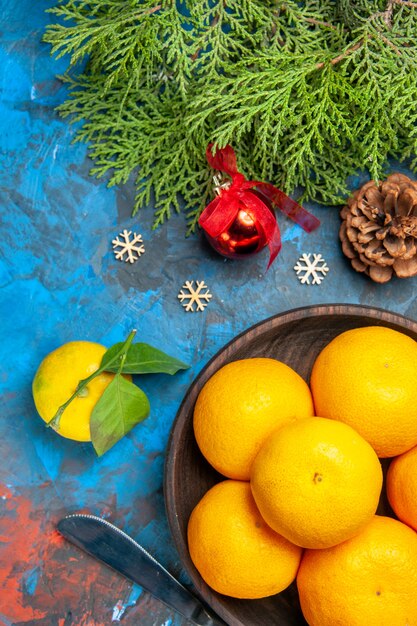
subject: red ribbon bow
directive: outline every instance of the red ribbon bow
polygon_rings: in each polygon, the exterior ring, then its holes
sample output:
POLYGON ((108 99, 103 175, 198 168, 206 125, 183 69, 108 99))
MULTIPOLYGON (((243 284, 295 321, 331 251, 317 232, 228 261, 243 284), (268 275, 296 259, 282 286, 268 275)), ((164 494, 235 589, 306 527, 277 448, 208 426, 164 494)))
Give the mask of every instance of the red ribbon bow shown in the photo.
POLYGON ((229 144, 212 155, 212 148, 213 144, 209 144, 206 153, 207 161, 212 168, 228 174, 233 181, 229 187, 221 189, 219 195, 205 208, 199 219, 199 224, 211 237, 215 238, 230 227, 236 218, 242 204, 246 210, 252 211, 264 232, 270 251, 268 269, 281 249, 281 238, 276 218, 262 199, 251 190, 255 189, 307 232, 312 232, 320 225, 320 221, 282 191, 271 184, 257 181, 249 181, 242 173, 238 172, 235 152, 229 144))

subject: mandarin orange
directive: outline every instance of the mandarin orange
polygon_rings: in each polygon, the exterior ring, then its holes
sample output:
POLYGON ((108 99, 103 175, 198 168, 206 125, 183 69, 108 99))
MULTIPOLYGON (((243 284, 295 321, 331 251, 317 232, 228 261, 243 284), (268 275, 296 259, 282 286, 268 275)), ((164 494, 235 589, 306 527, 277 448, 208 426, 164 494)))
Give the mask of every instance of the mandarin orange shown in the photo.
POLYGON ((357 534, 373 516, 377 508, 382 484, 382 470, 379 460, 371 446, 351 427, 341 422, 318 417, 310 417, 297 420, 283 426, 272 434, 264 443, 254 461, 251 474, 251 487, 257 505, 266 522, 277 532, 296 545, 307 548, 323 548, 335 545, 357 534))
POLYGON ((253 499, 249 483, 235 480, 226 480, 216 485, 207 492, 193 510, 188 525, 188 544, 192 561, 206 583, 218 592, 237 598, 255 599, 276 594, 286 588, 295 578, 300 561, 302 551, 272 530, 261 517, 253 499))
POLYGON ((386 517, 374 516, 359 535, 334 547, 323 550, 308 550, 304 553, 297 577, 297 583, 302 611, 309 626, 417 626, 417 534, 399 521, 386 517))
POLYGON ((316 414, 344 422, 356 429, 374 448, 379 457, 391 457, 402 453, 417 444, 417 342, 404 334, 386 327, 369 326, 350 330, 339 335, 324 348, 315 361, 311 376, 311 386, 316 414))
POLYGON ((387 475, 387 494, 389 502, 395 513, 400 520, 417 531, 417 446, 393 459, 390 465, 387 475))
POLYGON ((229 363, 216 372, 206 383, 199 394, 194 411, 194 433, 201 452, 215 469, 229 478, 248 480, 252 463, 264 440, 278 427, 293 419, 314 415, 314 410, 310 391, 307 384, 295 371, 285 364, 270 358, 250 358, 229 363))

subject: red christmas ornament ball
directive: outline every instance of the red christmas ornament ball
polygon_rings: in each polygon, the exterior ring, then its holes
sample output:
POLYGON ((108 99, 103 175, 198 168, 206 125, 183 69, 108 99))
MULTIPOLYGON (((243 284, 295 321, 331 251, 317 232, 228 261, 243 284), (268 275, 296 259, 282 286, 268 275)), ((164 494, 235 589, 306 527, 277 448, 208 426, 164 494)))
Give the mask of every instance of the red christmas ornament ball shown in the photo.
MULTIPOLYGON (((260 252, 268 243, 265 233, 252 209, 248 208, 242 203, 234 220, 228 228, 216 237, 211 236, 205 231, 206 237, 211 246, 220 254, 228 258, 243 258, 260 252)), ((267 202, 262 198, 271 213, 275 216, 274 212, 267 202)))

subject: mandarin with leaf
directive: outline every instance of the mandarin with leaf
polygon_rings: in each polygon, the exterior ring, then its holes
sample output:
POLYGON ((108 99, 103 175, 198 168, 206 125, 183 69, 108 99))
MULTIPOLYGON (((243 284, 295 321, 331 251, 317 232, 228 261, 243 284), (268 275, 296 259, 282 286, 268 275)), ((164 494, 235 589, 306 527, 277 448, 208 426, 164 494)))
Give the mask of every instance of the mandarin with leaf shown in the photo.
MULTIPOLYGON (((41 418, 47 423, 51 421, 58 410, 76 390, 79 382, 92 374, 99 369, 103 355, 107 352, 103 345, 94 342, 84 341, 72 341, 61 346, 50 353, 43 359, 35 375, 32 386, 33 396, 36 408, 41 418)), ((82 442, 91 441, 90 424, 90 418, 96 404, 115 375, 109 372, 102 372, 91 381, 68 406, 62 414, 57 426, 52 426, 57 433, 64 437, 82 442)))

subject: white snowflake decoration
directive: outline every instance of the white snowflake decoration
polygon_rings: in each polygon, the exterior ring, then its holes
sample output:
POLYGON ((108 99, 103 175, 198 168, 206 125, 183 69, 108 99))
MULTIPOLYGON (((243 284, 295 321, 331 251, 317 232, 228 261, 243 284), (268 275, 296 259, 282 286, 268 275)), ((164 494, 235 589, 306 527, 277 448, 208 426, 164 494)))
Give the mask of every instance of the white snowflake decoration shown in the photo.
POLYGON ((199 311, 203 311, 212 297, 212 295, 204 281, 200 281, 196 280, 196 288, 194 288, 194 281, 186 281, 182 287, 178 295, 178 298, 187 312, 199 311), (194 309, 194 304, 196 304, 196 309, 194 309), (183 291, 187 289, 188 293, 183 291))
POLYGON ((302 284, 321 284, 329 270, 329 268, 326 263, 321 254, 308 254, 304 253, 298 260, 294 268, 298 278, 302 284), (310 259, 312 255, 313 259, 310 259))
POLYGON ((145 252, 145 248, 143 244, 142 235, 140 234, 133 233, 133 237, 131 240, 132 231, 127 231, 125 228, 119 235, 119 236, 112 240, 113 250, 117 260, 133 263, 145 252), (121 236, 122 240, 119 239, 121 236))

